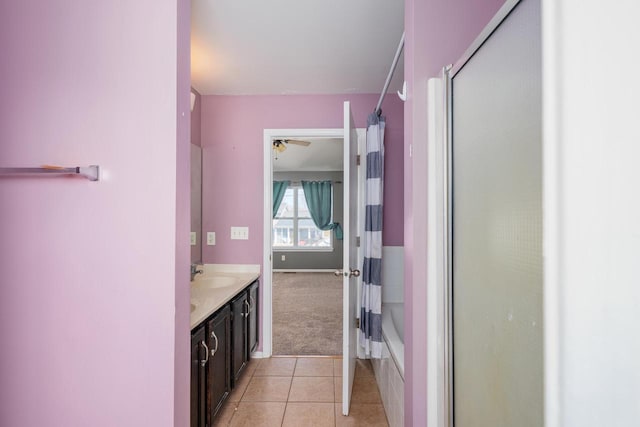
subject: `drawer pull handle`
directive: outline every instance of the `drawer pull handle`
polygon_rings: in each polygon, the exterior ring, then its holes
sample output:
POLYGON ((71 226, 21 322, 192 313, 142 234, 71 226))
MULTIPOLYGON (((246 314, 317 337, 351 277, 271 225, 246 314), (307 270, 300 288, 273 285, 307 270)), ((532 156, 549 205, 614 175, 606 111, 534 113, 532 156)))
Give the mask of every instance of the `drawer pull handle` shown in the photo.
POLYGON ((246 317, 249 315, 250 308, 250 305, 247 299, 246 301, 245 299, 244 304, 245 308, 246 306, 246 312, 242 314, 245 318, 246 317))
POLYGON ((212 338, 214 338, 215 342, 215 348, 211 350, 211 356, 213 357, 217 351, 219 346, 219 342, 215 332, 212 331, 211 334, 212 338))
POLYGON ((202 367, 206 367, 205 366, 209 359, 209 350, 204 340, 202 340, 201 343, 202 347, 203 345, 206 351, 205 354, 206 358, 200 362, 202 367))

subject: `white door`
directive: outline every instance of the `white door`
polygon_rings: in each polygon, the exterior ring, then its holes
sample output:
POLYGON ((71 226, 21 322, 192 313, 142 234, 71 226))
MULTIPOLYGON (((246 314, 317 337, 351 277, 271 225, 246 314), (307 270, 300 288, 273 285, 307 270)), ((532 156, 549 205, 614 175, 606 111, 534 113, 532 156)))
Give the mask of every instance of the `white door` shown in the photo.
POLYGON ((356 309, 358 304, 357 297, 357 277, 359 270, 356 242, 357 230, 357 213, 358 187, 357 154, 358 138, 349 102, 344 102, 344 161, 343 165, 344 175, 344 219, 343 230, 344 234, 343 247, 343 334, 343 388, 342 392, 343 414, 348 416, 353 386, 357 349, 356 309))

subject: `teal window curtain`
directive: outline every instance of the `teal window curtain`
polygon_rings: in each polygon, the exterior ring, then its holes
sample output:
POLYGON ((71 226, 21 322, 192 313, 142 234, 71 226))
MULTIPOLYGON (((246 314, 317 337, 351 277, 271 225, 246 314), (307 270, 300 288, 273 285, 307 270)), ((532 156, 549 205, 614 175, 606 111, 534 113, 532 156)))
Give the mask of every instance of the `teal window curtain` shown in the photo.
POLYGON ((276 218, 275 217, 285 194, 286 190, 290 183, 290 181, 273 181, 273 209, 272 218, 276 218))
POLYGON ((301 183, 310 214, 316 226, 321 230, 333 230, 337 240, 343 240, 343 235, 342 228, 339 223, 332 222, 332 213, 333 209, 332 196, 332 185, 331 181, 302 181, 301 183))

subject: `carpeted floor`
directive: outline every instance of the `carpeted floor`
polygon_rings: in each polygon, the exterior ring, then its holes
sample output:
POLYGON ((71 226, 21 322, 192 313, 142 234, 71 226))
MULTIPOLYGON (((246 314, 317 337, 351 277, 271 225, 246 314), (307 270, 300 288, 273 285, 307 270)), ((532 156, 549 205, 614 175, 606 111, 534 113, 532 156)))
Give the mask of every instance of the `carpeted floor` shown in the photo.
POLYGON ((329 273, 273 273, 273 355, 342 355, 342 278, 329 273))

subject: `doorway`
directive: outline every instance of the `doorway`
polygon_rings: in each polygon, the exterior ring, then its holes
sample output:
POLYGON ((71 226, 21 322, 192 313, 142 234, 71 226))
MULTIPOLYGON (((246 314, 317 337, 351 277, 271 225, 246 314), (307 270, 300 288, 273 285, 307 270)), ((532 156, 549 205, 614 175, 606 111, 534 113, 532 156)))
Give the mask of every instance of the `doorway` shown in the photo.
MULTIPOLYGON (((364 229, 364 207, 363 203, 364 185, 363 177, 367 167, 366 156, 359 157, 365 145, 365 131, 356 128, 349 100, 343 103, 343 129, 307 130, 264 130, 263 151, 264 166, 263 171, 264 196, 263 213, 264 224, 263 233, 263 275, 262 304, 263 308, 262 335, 262 352, 253 357, 271 357, 273 348, 272 319, 272 265, 273 255, 271 247, 274 207, 274 188, 272 180, 274 143, 277 139, 323 137, 343 138, 343 173, 344 177, 343 196, 343 212, 344 220, 342 225, 343 251, 342 269, 335 272, 342 277, 342 312, 343 348, 341 360, 337 365, 342 365, 342 384, 333 384, 342 389, 342 414, 348 416, 355 377, 356 361, 358 351, 357 324, 361 276, 358 267, 363 261, 363 254, 359 247, 358 240, 364 229)), ((324 201, 315 204, 325 205, 324 201)))
POLYGON ((274 195, 271 247, 272 255, 272 309, 273 355, 338 356, 342 354, 342 280, 333 273, 342 267, 343 251, 341 227, 343 220, 343 138, 294 137, 273 140, 272 178, 274 195))
MULTIPOLYGON (((277 161, 286 164, 285 157, 279 154, 276 162, 272 142, 277 139, 292 139, 317 141, 318 145, 323 143, 340 141, 341 148, 344 135, 344 128, 335 129, 265 129, 263 142, 264 148, 264 216, 263 263, 264 267, 262 276, 263 294, 262 339, 262 351, 256 356, 263 357, 268 357, 275 354, 274 341, 274 293, 274 275, 291 276, 298 276, 297 278, 283 277, 283 281, 292 282, 300 281, 317 282, 316 272, 336 278, 336 283, 325 281, 331 287, 339 287, 340 299, 340 311, 337 316, 336 325, 339 329, 337 333, 342 337, 342 323, 341 314, 343 301, 342 297, 343 291, 339 277, 332 276, 336 270, 328 257, 324 257, 324 263, 308 264, 296 269, 295 273, 285 272, 295 257, 302 257, 303 262, 305 258, 318 257, 313 253, 305 255, 295 255, 291 252, 273 250, 272 246, 273 232, 273 215, 267 215, 273 208, 273 179, 280 171, 273 167, 277 161)), ((334 200, 342 200, 342 171, 323 171, 318 177, 332 180, 336 182, 333 189, 334 193, 334 200)), ((358 128, 357 133, 358 146, 363 148, 366 136, 366 129, 358 128)), ((299 176, 294 175, 302 171, 296 171, 286 175, 279 175, 283 179, 288 177, 298 186, 301 180, 299 176)), ((338 268, 340 270, 343 257, 342 246, 338 245, 334 250, 333 257, 339 256, 338 268)), ((364 188, 364 179, 359 179, 359 185, 357 195, 358 200, 363 200, 364 188)), ((364 213, 359 211, 358 218, 363 218, 364 213)), ((362 167, 358 171, 359 175, 365 172, 362 167)), ((287 150, 298 148, 291 146, 287 150)), ((329 299, 330 291, 325 298, 329 299)), ((335 236, 331 233, 333 238, 335 243, 335 236)), ((361 259, 361 253, 357 256, 361 259)), ((294 313, 291 318, 295 319, 294 313)))

